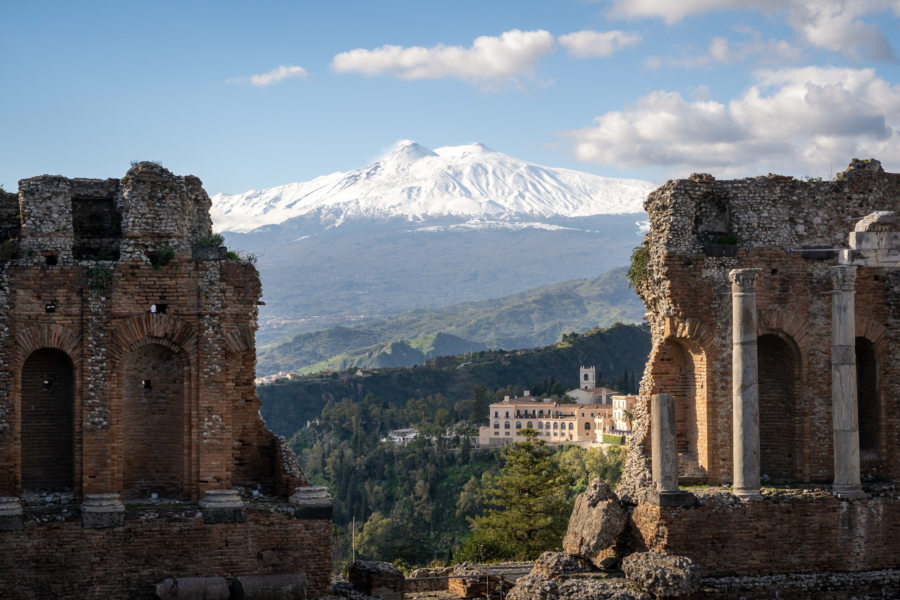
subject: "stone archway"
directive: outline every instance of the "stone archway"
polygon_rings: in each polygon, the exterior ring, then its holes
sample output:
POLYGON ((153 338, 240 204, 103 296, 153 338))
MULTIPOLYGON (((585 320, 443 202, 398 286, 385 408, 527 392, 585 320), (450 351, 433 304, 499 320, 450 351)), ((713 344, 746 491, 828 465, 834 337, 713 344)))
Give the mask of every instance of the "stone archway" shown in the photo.
POLYGON ((75 394, 73 362, 64 351, 54 348, 40 348, 29 354, 23 364, 21 372, 21 477, 23 491, 69 491, 74 489, 74 414, 75 394))

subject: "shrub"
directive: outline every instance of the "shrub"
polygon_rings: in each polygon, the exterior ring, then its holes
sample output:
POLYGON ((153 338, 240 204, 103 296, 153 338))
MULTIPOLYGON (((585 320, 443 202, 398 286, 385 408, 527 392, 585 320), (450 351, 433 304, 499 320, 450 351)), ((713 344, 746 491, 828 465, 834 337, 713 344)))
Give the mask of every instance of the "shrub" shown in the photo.
POLYGON ((89 281, 89 289, 97 291, 104 291, 108 289, 111 284, 113 277, 112 270, 105 266, 98 265, 87 270, 87 274, 89 281))
POLYGON ((150 258, 149 256, 153 268, 159 268, 168 264, 175 256, 175 250, 169 246, 164 246, 151 253, 150 258))
POLYGON ((645 244, 634 248, 631 257, 631 263, 628 271, 626 275, 630 288, 636 290, 643 286, 647 276, 647 268, 649 260, 649 249, 645 244))
POLYGON ((603 443, 609 444, 615 446, 622 446, 625 442, 625 437, 620 435, 602 434, 603 443))
POLYGON ((212 233, 212 234, 198 238, 193 245, 196 247, 221 247, 224 243, 224 237, 220 234, 216 233, 212 233))

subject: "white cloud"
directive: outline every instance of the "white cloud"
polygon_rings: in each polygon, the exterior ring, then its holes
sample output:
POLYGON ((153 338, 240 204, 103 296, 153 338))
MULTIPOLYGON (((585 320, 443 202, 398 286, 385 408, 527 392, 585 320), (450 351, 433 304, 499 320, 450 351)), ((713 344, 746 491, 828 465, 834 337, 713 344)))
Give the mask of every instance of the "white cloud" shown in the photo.
POLYGON ((308 73, 303 67, 297 66, 286 66, 282 65, 266 73, 253 75, 248 78, 237 78, 228 80, 229 83, 235 83, 248 81, 253 85, 259 87, 268 86, 292 78, 304 78, 308 77, 308 73))
POLYGON ((569 54, 578 58, 597 57, 609 57, 619 50, 637 45, 643 39, 639 33, 621 31, 617 30, 602 32, 584 30, 577 32, 563 35, 558 38, 559 43, 566 49, 569 54))
POLYGON ((876 157, 888 164, 900 156, 900 88, 876 76, 873 69, 803 68, 757 72, 755 84, 741 96, 725 103, 705 99, 687 101, 679 93, 654 91, 622 110, 609 112, 596 118, 592 126, 571 132, 576 158, 591 162, 629 167, 642 166, 661 166, 679 173, 707 170, 723 175, 748 174, 763 172, 827 173, 830 169, 844 167, 852 157, 876 157))
POLYGON ((757 9, 773 15, 786 13, 787 21, 804 42, 812 46, 839 52, 857 59, 894 60, 893 50, 878 25, 866 22, 863 18, 891 11, 900 15, 900 4, 895 0, 678 0, 614 0, 610 13, 613 18, 660 18, 670 25, 692 15, 724 10, 757 9))
POLYGON ((762 64, 782 66, 797 63, 802 57, 801 50, 785 41, 776 39, 761 39, 758 32, 750 30, 751 39, 733 42, 723 37, 715 37, 711 40, 706 53, 698 55, 672 56, 654 56, 644 59, 645 66, 653 69, 665 66, 691 68, 718 64, 735 65, 752 59, 762 64))
POLYGON ((498 36, 482 36, 475 39, 471 47, 438 45, 431 47, 406 47, 387 45, 372 50, 356 49, 338 54, 332 59, 331 68, 340 73, 356 72, 368 75, 390 75, 406 80, 454 77, 473 82, 481 82, 503 80, 515 80, 522 75, 531 76, 537 61, 554 49, 554 36, 545 30, 530 31, 510 30, 498 36))

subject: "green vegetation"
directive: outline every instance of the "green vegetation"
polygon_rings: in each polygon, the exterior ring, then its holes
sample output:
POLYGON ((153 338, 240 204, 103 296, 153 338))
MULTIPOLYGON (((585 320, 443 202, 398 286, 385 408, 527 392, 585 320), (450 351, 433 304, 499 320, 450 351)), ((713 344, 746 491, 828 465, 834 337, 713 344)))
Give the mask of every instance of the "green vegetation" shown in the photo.
POLYGON ((739 244, 741 240, 737 235, 733 234, 727 234, 720 237, 716 240, 716 243, 722 245, 735 245, 739 244))
POLYGON ((487 508, 483 514, 472 519, 473 536, 462 550, 467 559, 480 560, 495 558, 511 558, 534 559, 545 550, 558 550, 566 529, 571 508, 567 496, 571 482, 569 476, 555 464, 544 440, 538 439, 538 432, 532 429, 525 429, 520 432, 527 440, 510 445, 503 453, 502 464, 498 475, 487 475, 483 495, 487 508), (494 544, 494 548, 486 547, 486 543, 494 544), (489 556, 492 551, 496 556, 489 556))
POLYGON ((198 238, 193 245, 196 247, 221 247, 224 243, 224 237, 220 234, 212 233, 208 235, 198 238))
POLYGON ((615 446, 622 446, 625 442, 625 436, 606 434, 602 434, 602 439, 603 443, 608 444, 615 446))
MULTIPOLYGON (((640 323, 644 312, 643 304, 626 284, 624 267, 595 278, 545 286, 497 299, 459 304, 436 310, 417 309, 389 318, 370 321, 353 327, 337 327, 301 334, 286 342, 266 345, 266 337, 260 337, 258 373, 264 375, 280 371, 305 371, 348 368, 352 365, 365 368, 376 366, 374 355, 391 341, 402 341, 429 354, 418 345, 429 336, 447 335, 470 348, 438 347, 427 357, 490 348, 531 348, 554 343, 564 332, 581 331, 596 326, 609 326, 616 322, 640 323)), ((442 343, 441 338, 434 338, 436 347, 442 343)))
POLYGON ((625 276, 628 282, 628 286, 633 290, 639 289, 645 282, 647 275, 647 268, 649 261, 649 247, 645 244, 644 244, 633 249, 630 266, 625 276))
POLYGON ((227 260, 239 261, 240 257, 236 252, 232 251, 227 251, 226 256, 227 260))
POLYGON ((559 547, 574 497, 585 489, 589 480, 600 475, 615 485, 621 473, 623 456, 620 450, 569 446, 552 450, 536 440, 507 447, 503 452, 495 449, 474 450, 465 434, 474 434, 490 399, 510 392, 509 387, 491 391, 476 387, 466 402, 453 402, 442 394, 410 399, 401 405, 392 405, 370 394, 358 402, 348 398, 327 403, 320 415, 290 438, 308 476, 315 485, 327 485, 334 499, 335 551, 336 570, 349 561, 352 523, 356 523, 357 556, 374 560, 401 561, 410 565, 423 565, 432 561, 491 560, 534 555, 542 546, 559 547), (498 539, 503 543, 493 543, 492 525, 515 514, 524 520, 534 539, 525 539, 520 533, 498 539), (422 435, 404 446, 382 440, 392 429, 414 425, 422 435), (527 483, 537 496, 516 498, 509 514, 500 514, 515 486, 527 483))
POLYGON ((89 282, 89 289, 97 291, 107 291, 111 284, 113 279, 113 273, 111 269, 102 265, 98 265, 87 269, 87 275, 89 282))
POLYGON ((175 256, 175 249, 169 246, 162 246, 154 252, 150 254, 151 265, 156 269, 167 265, 175 256))
MULTIPOLYGON (((513 351, 482 351, 428 360, 425 365, 409 368, 380 369, 369 374, 357 375, 352 372, 310 375, 258 387, 263 415, 272 430, 281 435, 290 436, 310 420, 317 418, 327 402, 347 397, 359 401, 372 394, 395 406, 401 405, 409 399, 426 397, 439 391, 454 403, 470 400, 473 387, 493 390, 516 382, 525 386, 556 382, 563 391, 577 387, 577 367, 581 364, 595 365, 598 371, 597 383, 626 393, 635 391, 650 349, 650 335, 646 327, 619 324, 607 329, 599 329, 576 336, 568 335, 566 342, 538 349, 513 351)), ((558 393, 560 388, 540 390, 526 387, 535 393, 558 393)), ((520 393, 523 389, 516 387, 510 394, 520 393)))

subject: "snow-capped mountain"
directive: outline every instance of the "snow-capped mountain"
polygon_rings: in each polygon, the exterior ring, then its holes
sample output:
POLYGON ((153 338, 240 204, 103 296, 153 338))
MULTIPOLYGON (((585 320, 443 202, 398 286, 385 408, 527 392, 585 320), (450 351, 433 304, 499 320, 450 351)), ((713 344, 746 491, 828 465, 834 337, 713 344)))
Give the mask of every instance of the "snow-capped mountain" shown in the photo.
POLYGON ((261 226, 278 224, 298 216, 315 216, 327 229, 359 217, 382 218, 402 217, 410 221, 421 221, 444 217, 472 219, 474 223, 538 217, 581 217, 606 214, 632 214, 642 212, 642 202, 653 188, 651 183, 638 180, 608 178, 572 170, 535 165, 492 150, 481 144, 442 147, 432 151, 412 141, 403 141, 384 157, 364 169, 329 174, 308 181, 234 195, 218 194, 212 197, 212 219, 218 231, 249 232, 261 226))

